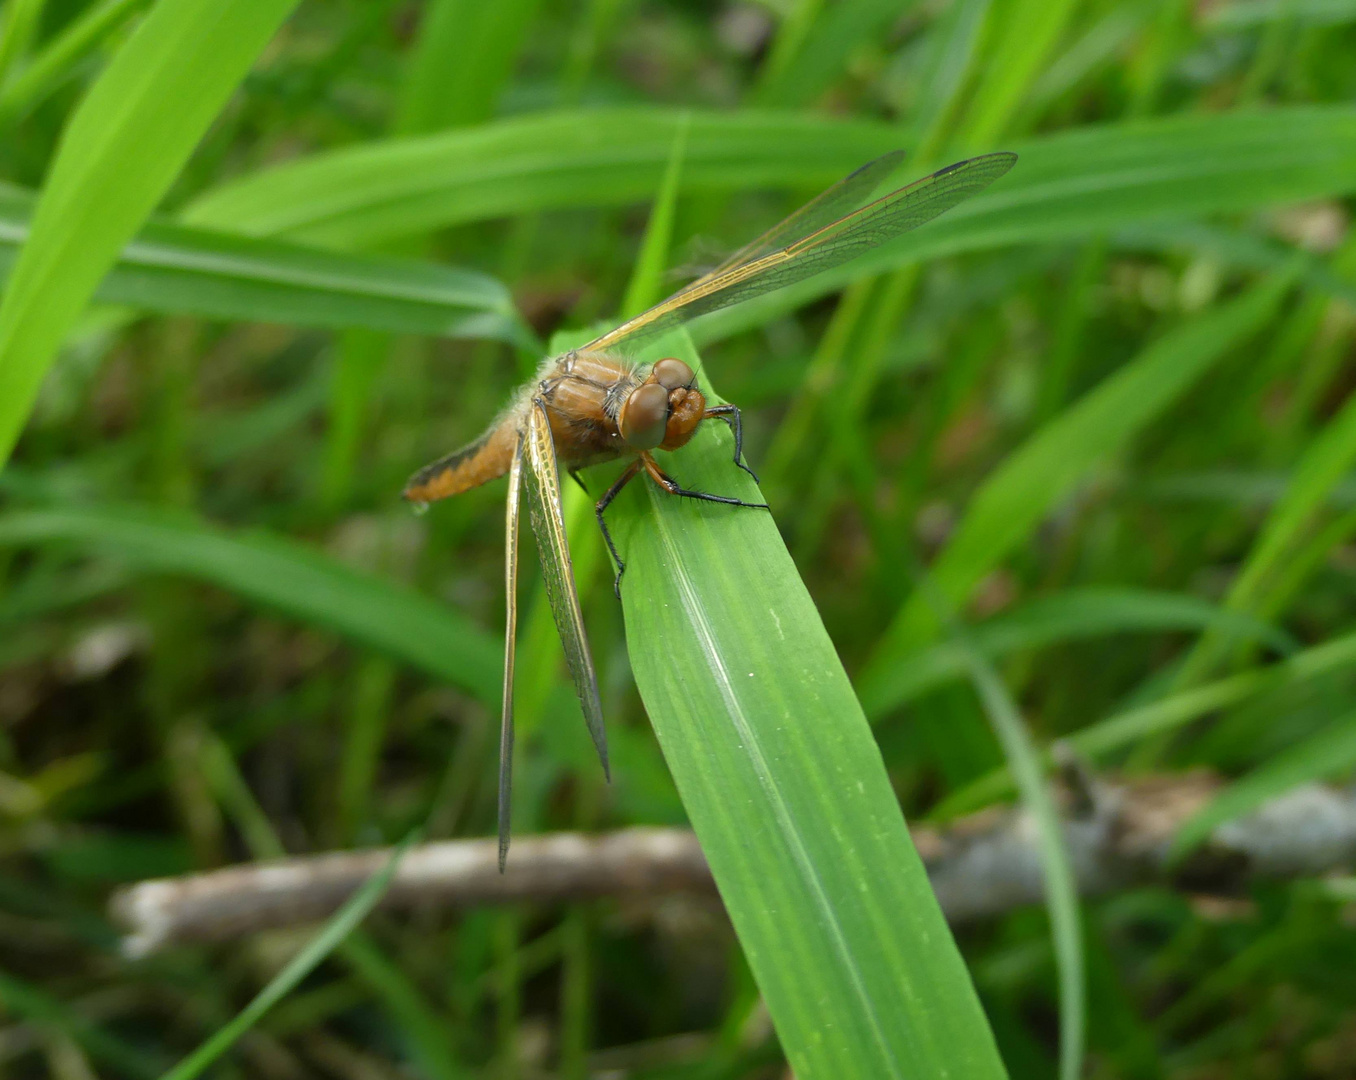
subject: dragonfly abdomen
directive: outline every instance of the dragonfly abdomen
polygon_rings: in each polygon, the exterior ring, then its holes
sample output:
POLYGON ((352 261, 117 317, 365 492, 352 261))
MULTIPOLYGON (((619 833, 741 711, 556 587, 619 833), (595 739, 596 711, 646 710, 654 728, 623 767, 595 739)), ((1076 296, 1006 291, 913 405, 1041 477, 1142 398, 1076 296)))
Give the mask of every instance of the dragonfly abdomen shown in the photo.
POLYGON ((408 482, 402 496, 411 502, 426 503, 456 495, 506 474, 516 448, 518 432, 512 416, 506 416, 473 442, 419 470, 408 482))

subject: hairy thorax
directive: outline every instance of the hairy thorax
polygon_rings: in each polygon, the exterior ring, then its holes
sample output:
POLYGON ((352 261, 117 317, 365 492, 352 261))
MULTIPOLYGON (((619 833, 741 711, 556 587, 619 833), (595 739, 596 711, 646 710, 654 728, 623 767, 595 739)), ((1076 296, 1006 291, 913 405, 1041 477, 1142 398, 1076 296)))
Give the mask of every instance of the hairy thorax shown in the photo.
POLYGON ((539 398, 546 406, 558 458, 566 467, 577 468, 618 457, 628 450, 619 430, 618 417, 623 403, 641 381, 636 366, 620 358, 605 354, 572 351, 547 362, 523 395, 522 408, 517 410, 523 419, 533 397, 539 398))

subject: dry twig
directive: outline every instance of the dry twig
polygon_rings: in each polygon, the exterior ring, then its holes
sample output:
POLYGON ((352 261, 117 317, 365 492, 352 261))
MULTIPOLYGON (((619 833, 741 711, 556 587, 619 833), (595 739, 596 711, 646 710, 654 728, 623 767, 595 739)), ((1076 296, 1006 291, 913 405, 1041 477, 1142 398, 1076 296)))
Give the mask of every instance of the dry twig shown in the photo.
MULTIPOLYGON (((1090 896, 1157 880, 1200 892, 1229 894, 1256 880, 1317 875, 1348 866, 1356 859, 1356 790, 1309 785, 1297 788, 1250 815, 1218 827, 1209 841, 1173 870, 1167 865, 1167 848, 1174 831, 1214 795, 1219 782, 1204 772, 1118 784, 1094 781, 1066 774, 1066 837, 1082 893, 1090 896)), ((495 840, 427 843, 408 852, 382 904, 387 910, 432 905, 460 908, 527 900, 558 901, 591 897, 713 890, 710 873, 695 837, 686 830, 637 828, 599 835, 563 834, 516 839, 507 874, 499 875, 495 840)), ((130 955, 145 955, 172 943, 224 941, 264 929, 323 919, 385 862, 388 853, 381 849, 308 856, 138 884, 114 896, 113 912, 130 931, 124 947, 130 955)), ((915 827, 912 832, 946 916, 954 924, 995 915, 1042 898, 1042 873, 1033 824, 1019 809, 994 809, 964 818, 945 828, 915 827)))

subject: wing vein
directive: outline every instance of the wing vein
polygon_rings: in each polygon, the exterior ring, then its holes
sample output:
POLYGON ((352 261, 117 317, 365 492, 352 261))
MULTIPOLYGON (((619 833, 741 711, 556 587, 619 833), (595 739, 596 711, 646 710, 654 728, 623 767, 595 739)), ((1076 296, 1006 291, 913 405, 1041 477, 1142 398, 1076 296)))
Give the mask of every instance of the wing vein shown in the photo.
POLYGON ((899 161, 900 151, 866 165, 712 271, 663 301, 583 347, 588 350, 615 349, 623 345, 630 349, 688 320, 768 293, 838 266, 875 247, 880 246, 928 222, 990 185, 1012 167, 1017 155, 1004 152, 989 154, 955 163, 831 221, 824 218, 865 197, 899 161))
POLYGON ((554 441, 544 402, 535 396, 531 401, 524 433, 523 474, 528 498, 529 516, 537 542, 548 599, 564 649, 568 665, 587 725, 606 775, 610 778, 605 732, 596 676, 582 616, 563 517, 560 485, 554 441))

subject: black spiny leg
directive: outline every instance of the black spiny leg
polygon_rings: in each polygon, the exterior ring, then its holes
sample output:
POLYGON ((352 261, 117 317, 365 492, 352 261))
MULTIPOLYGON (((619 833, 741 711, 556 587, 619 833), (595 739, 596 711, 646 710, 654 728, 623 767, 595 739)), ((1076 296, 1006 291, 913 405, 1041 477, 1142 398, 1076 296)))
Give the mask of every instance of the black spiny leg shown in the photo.
POLYGON ((570 477, 586 495, 591 495, 587 487, 579 474, 578 469, 571 468, 566 471, 570 477))
POLYGON ((750 503, 737 498, 712 494, 683 488, 677 481, 663 472, 651 456, 647 453, 640 456, 650 476, 666 493, 677 496, 722 504, 748 508, 771 509, 767 503, 750 503))
MULTIPOLYGON (((703 413, 704 418, 715 417, 723 420, 729 424, 735 440, 734 463, 752 477, 757 484, 759 482, 757 474, 742 460, 742 417, 738 407, 731 404, 723 404, 708 409, 703 413)), ((742 504, 746 505, 760 505, 758 504, 742 504)))
POLYGON ((619 555, 605 522, 604 515, 606 509, 626 484, 636 476, 644 463, 644 458, 637 458, 629 465, 599 500, 595 503, 596 518, 606 544, 617 568, 614 583, 614 592, 620 601, 620 582, 625 569, 625 564, 619 555))

